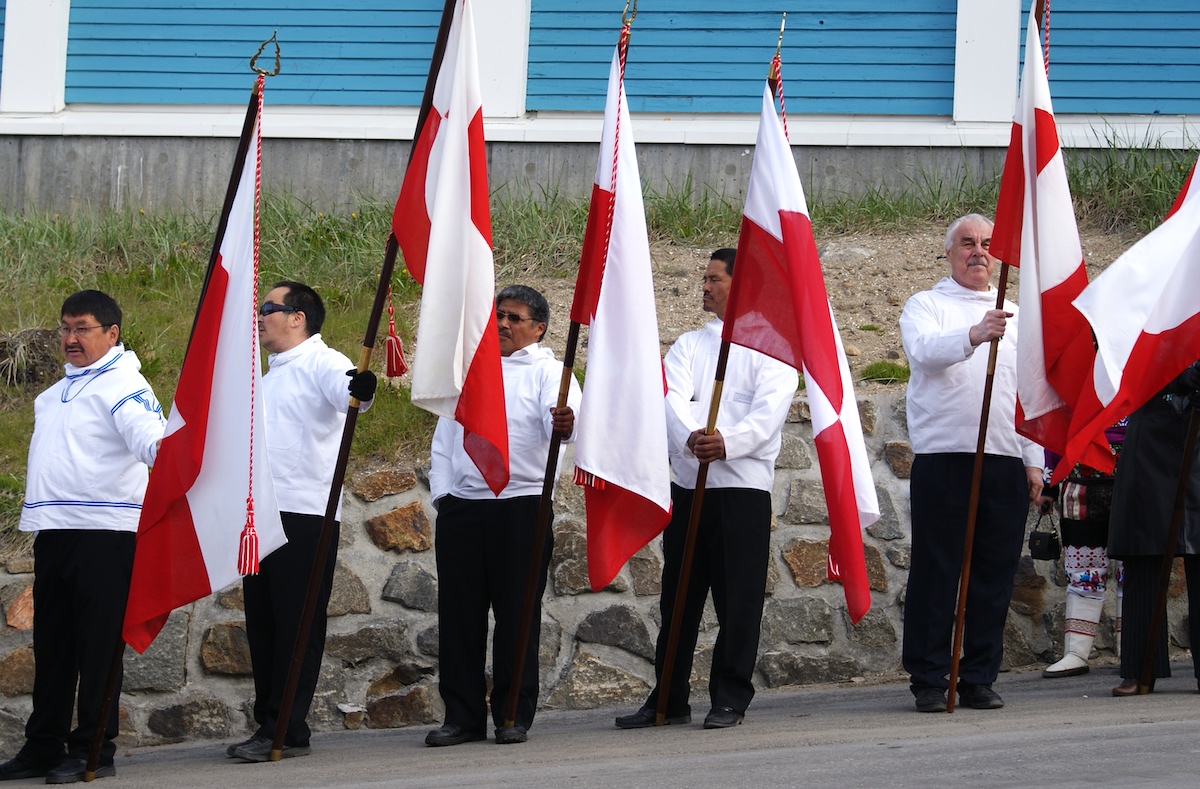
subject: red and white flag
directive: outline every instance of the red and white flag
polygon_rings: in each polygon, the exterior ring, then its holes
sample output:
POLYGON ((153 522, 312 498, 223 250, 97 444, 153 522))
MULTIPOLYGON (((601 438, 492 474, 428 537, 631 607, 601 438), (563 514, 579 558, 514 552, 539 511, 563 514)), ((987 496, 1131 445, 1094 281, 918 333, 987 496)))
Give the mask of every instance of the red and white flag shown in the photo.
POLYGON ((1144 404, 1200 356, 1200 202, 1194 167, 1166 221, 1113 262, 1073 303, 1089 320, 1096 337, 1097 351, 1094 368, 1086 378, 1068 443, 1069 451, 1092 440, 1108 426, 1144 404))
POLYGON ((737 251, 737 262, 726 311, 723 339, 757 350, 797 368, 804 376, 831 528, 828 563, 829 579, 842 581, 851 619, 856 623, 870 608, 871 600, 863 550, 862 529, 879 519, 880 512, 847 361, 827 295, 801 181, 768 84, 763 93, 762 113, 737 251))
POLYGON ((640 180, 628 108, 622 87, 624 31, 611 64, 602 138, 571 316, 573 322, 589 325, 587 377, 577 422, 575 466, 577 482, 585 486, 589 578, 594 592, 606 587, 630 558, 664 529, 670 518, 671 506, 664 388, 650 254, 640 180))
POLYGON ((411 401, 437 415, 456 420, 464 428, 464 448, 493 492, 499 495, 509 480, 507 424, 494 300, 495 288, 482 108, 471 0, 460 0, 455 9, 444 56, 437 74, 431 111, 416 140, 394 212, 393 232, 403 252, 406 268, 423 288, 411 382, 411 401))
MULTIPOLYGON (((1036 17, 1030 14, 1021 89, 1002 179, 990 249, 992 255, 1021 270, 1017 383, 1016 431, 1066 458, 1067 436, 1080 387, 1092 365, 1095 353, 1087 320, 1071 303, 1087 286, 1087 275, 1052 106, 1036 17)), ((1056 480, 1081 461, 1098 470, 1111 471, 1115 461, 1106 441, 1100 440, 1084 446, 1082 455, 1060 462, 1056 480)))
POLYGON ((218 252, 209 271, 163 439, 149 481, 140 518, 132 576, 122 638, 138 652, 144 651, 158 634, 171 611, 229 585, 239 578, 239 550, 244 535, 257 534, 255 561, 286 543, 265 450, 260 353, 258 345, 255 240, 259 125, 256 111, 248 145, 245 137, 235 169, 234 192, 223 235, 217 239, 218 252))

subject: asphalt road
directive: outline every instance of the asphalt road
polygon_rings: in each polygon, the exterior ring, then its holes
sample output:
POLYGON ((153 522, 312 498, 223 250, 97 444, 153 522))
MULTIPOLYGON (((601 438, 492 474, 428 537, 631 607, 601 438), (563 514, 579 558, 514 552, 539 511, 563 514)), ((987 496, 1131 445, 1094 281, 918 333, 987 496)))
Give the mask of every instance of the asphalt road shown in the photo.
POLYGON ((690 725, 628 731, 614 729, 613 717, 630 709, 541 713, 526 744, 499 746, 492 741, 429 749, 422 742, 428 726, 391 730, 323 733, 314 735, 312 756, 251 765, 224 756, 225 743, 207 742, 143 748, 117 753, 117 778, 102 779, 101 786, 144 787, 454 787, 560 787, 610 789, 629 787, 864 787, 891 789, 951 786, 993 787, 1200 786, 1200 697, 1190 664, 1176 663, 1172 679, 1160 680, 1155 694, 1116 699, 1109 691, 1119 681, 1113 666, 1100 667, 1081 677, 1044 681, 1037 672, 1003 674, 994 687, 1007 701, 1003 710, 978 711, 961 707, 953 713, 917 714, 906 684, 824 686, 762 692, 757 696, 743 725, 727 730, 702 730, 703 707, 690 725))

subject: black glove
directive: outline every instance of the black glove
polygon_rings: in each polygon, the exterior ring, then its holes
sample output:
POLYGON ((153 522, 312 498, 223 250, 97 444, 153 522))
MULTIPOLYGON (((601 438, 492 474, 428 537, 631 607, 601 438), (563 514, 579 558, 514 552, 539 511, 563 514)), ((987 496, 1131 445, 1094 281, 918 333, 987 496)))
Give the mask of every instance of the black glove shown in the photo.
POLYGON ((1187 393, 1191 393, 1200 390, 1200 362, 1197 362, 1185 369, 1177 379, 1179 386, 1187 393))
POLYGON ((352 369, 347 371, 346 375, 350 377, 349 390, 350 395, 361 402, 366 402, 373 399, 377 386, 377 377, 371 370, 365 370, 361 372, 352 369))

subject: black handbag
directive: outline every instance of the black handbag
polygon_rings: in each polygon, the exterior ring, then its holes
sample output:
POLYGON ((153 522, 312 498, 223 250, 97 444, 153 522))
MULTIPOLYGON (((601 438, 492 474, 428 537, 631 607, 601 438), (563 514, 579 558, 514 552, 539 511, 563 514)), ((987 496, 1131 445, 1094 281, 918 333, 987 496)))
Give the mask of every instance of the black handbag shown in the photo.
POLYGON ((1047 513, 1043 513, 1029 536, 1028 545, 1031 558, 1038 560, 1056 561, 1061 557, 1062 549, 1059 533, 1052 517, 1047 513), (1049 519, 1050 528, 1046 531, 1040 531, 1043 519, 1049 519))

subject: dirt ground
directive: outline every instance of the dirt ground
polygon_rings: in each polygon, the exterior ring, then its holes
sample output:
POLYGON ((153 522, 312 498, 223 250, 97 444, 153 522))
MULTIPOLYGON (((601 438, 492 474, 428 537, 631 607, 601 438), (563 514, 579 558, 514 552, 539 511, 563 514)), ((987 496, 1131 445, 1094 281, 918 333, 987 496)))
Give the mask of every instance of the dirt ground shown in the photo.
MULTIPOLYGON (((930 287, 949 272, 944 255, 944 227, 931 225, 908 233, 859 234, 817 239, 827 289, 856 384, 864 393, 884 384, 856 380, 869 363, 886 359, 906 364, 897 323, 906 298, 930 287)), ((703 325, 710 316, 701 311, 701 279, 712 249, 659 243, 652 246, 659 331, 663 354, 680 334, 703 325)), ((561 358, 565 344, 574 280, 533 274, 519 280, 540 290, 550 302, 552 319, 545 343, 561 358)), ((1084 232, 1080 235, 1090 280, 1095 277, 1139 237, 1084 232)), ((1010 274, 1007 295, 1018 303, 1019 273, 1014 269, 1010 274)), ((586 360, 586 349, 581 347, 577 355, 581 363, 586 360)), ((499 288, 509 282, 497 282, 499 288)))

